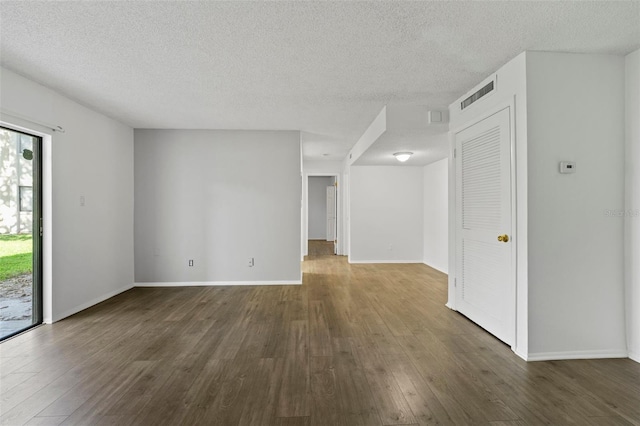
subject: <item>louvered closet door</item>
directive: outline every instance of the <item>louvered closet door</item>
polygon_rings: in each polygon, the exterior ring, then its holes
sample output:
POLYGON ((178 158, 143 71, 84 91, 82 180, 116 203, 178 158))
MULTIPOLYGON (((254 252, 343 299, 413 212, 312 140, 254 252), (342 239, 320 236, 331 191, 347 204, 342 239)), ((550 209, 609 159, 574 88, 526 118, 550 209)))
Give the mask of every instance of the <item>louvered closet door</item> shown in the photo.
POLYGON ((515 333, 515 285, 512 275, 512 215, 511 204, 510 115, 508 107, 456 134, 456 207, 457 211, 456 240, 456 302, 457 310, 506 343, 513 344, 515 333))

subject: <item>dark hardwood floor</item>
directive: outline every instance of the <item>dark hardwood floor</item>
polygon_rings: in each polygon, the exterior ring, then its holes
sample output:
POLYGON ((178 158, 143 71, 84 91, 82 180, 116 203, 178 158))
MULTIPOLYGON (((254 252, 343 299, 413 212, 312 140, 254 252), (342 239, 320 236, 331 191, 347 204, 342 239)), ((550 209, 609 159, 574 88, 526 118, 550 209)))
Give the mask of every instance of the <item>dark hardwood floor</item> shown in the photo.
POLYGON ((6 425, 108 425, 348 425, 442 424, 447 425, 640 425, 640 364, 624 359, 525 363, 509 349, 462 316, 446 309, 446 276, 424 265, 349 265, 343 256, 314 256, 305 260, 303 286, 136 288, 53 325, 43 326, 0 344, 0 423, 6 425))

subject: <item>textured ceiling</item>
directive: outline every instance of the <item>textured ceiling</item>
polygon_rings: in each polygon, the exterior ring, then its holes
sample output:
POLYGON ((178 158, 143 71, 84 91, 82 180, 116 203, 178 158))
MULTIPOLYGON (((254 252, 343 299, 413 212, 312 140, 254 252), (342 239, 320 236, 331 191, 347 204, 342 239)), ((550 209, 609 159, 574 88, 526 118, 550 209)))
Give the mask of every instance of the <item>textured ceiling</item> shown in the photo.
POLYGON ((640 47, 640 2, 217 2, 147 1, 63 2, 0 2, 0 63, 7 68, 50 87, 86 105, 137 128, 301 129, 305 158, 342 159, 385 104, 412 104, 441 109, 523 50, 539 50, 625 54, 640 47))

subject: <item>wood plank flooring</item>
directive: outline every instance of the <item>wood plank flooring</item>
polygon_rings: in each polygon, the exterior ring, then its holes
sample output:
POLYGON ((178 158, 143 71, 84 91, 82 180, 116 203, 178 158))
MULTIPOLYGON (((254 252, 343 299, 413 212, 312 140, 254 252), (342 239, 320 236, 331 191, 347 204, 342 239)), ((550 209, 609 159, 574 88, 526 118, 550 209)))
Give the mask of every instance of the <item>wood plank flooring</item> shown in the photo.
POLYGON ((313 240, 308 240, 308 254, 313 257, 315 256, 334 255, 334 245, 333 241, 313 240))
POLYGON ((298 286, 154 288, 135 288, 58 323, 43 326, 0 344, 0 425, 246 425, 303 426, 356 425, 640 425, 640 364, 624 359, 524 363, 510 349, 460 315, 445 308, 446 276, 424 265, 349 265, 343 257, 330 255, 309 256, 304 263, 304 285, 298 286))

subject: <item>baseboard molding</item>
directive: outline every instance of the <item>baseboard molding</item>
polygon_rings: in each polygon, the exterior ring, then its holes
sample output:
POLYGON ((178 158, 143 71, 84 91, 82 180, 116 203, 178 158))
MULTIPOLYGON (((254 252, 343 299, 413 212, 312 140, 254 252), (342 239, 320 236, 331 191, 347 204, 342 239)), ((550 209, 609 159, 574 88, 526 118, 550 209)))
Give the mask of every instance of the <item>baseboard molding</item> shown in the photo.
POLYGON ((427 266, 435 270, 444 274, 448 275, 448 272, 447 272, 442 269, 436 267, 426 262, 422 261, 421 263, 422 263, 427 266))
POLYGON ((50 324, 61 320, 82 311, 91 307, 108 299, 133 288, 135 286, 132 284, 128 284, 128 285, 114 291, 107 293, 82 304, 72 308, 57 315, 52 318, 45 319, 44 323, 50 324))
POLYGON ((527 361, 539 361, 562 360, 587 359, 619 358, 626 358, 630 356, 626 350, 606 350, 604 351, 578 351, 556 352, 533 353, 529 354, 525 357, 520 354, 517 354, 527 361))
POLYGON ((349 259, 347 263, 354 264, 424 264, 423 260, 355 260, 349 259))
POLYGON ((636 362, 640 363, 640 353, 630 352, 629 351, 628 357, 632 360, 636 362))
POLYGON ((302 279, 298 280, 270 281, 218 281, 196 282, 137 282, 133 285, 136 287, 184 287, 207 286, 252 286, 275 285, 302 285, 302 279))
POLYGON ((520 358, 525 361, 529 361, 530 360, 526 354, 527 353, 524 353, 520 352, 512 347, 513 348, 511 348, 514 354, 520 358))

